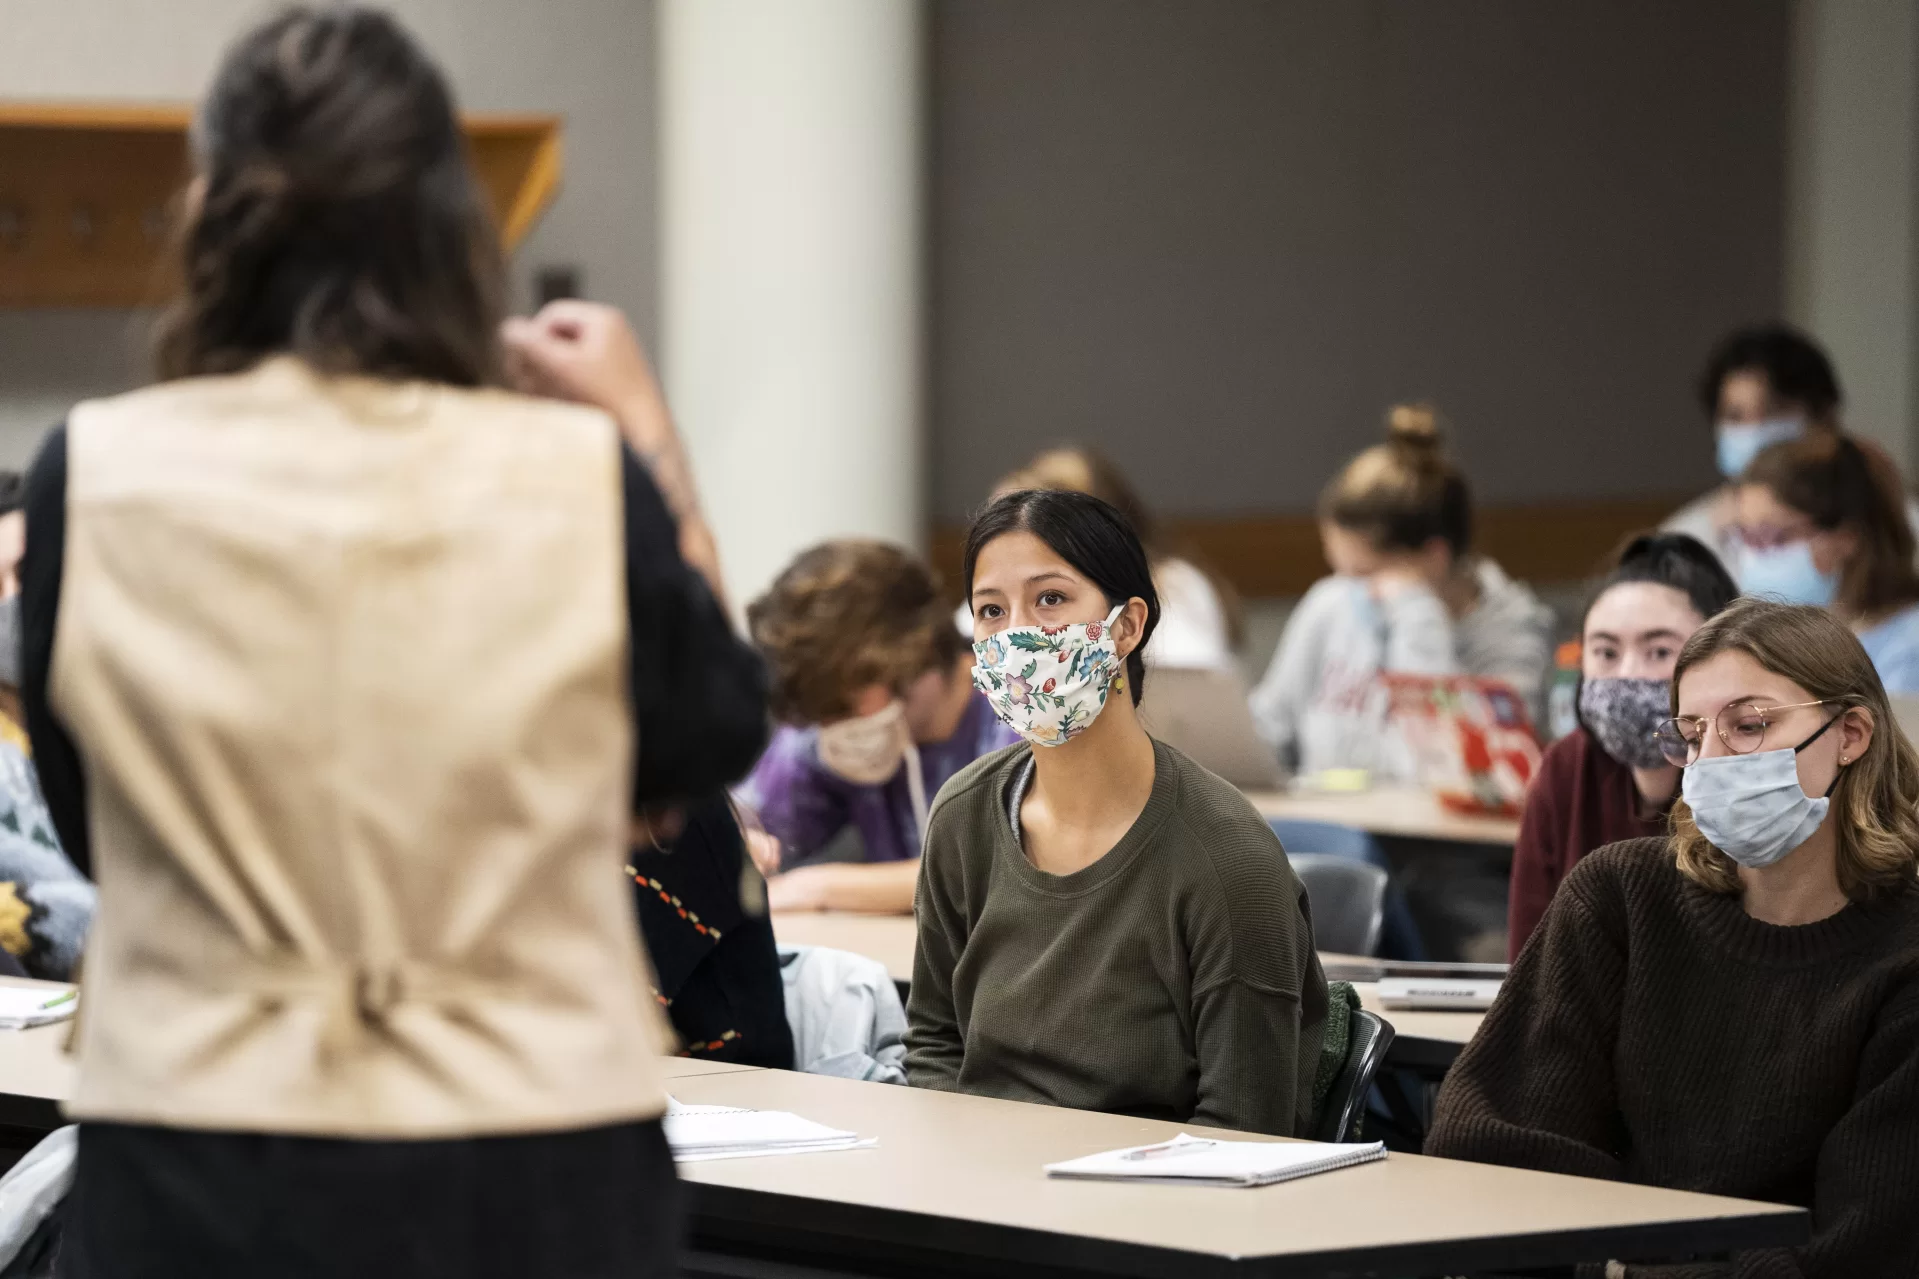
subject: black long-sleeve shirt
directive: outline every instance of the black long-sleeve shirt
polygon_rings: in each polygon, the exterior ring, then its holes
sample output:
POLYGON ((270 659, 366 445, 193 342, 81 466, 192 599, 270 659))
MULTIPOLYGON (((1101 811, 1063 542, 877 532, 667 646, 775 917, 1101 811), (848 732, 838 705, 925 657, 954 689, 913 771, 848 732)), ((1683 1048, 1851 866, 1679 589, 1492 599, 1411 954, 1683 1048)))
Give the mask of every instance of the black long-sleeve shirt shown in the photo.
MULTIPOLYGON (((636 810, 706 795, 744 775, 764 747, 767 732, 765 672, 758 656, 735 634, 706 584, 679 555, 677 528, 648 472, 629 448, 623 451, 622 492, 624 513, 627 607, 631 637, 629 691, 638 738, 633 791, 636 810)), ((65 543, 67 468, 66 427, 52 431, 29 471, 26 496, 27 544, 20 572, 22 593, 22 699, 44 796, 64 849, 83 871, 91 872, 84 775, 78 751, 49 703, 48 686, 57 622, 65 543)))

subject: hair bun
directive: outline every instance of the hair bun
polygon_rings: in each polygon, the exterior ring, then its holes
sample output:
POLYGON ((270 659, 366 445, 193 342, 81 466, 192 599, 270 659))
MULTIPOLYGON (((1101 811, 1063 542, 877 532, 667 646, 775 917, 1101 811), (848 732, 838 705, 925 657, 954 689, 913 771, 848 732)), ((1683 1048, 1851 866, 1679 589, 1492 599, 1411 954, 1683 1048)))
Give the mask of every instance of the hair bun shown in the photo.
POLYGON ((1429 403, 1397 404, 1387 414, 1387 442, 1396 449, 1425 459, 1438 460, 1443 450, 1443 434, 1437 410, 1429 403))

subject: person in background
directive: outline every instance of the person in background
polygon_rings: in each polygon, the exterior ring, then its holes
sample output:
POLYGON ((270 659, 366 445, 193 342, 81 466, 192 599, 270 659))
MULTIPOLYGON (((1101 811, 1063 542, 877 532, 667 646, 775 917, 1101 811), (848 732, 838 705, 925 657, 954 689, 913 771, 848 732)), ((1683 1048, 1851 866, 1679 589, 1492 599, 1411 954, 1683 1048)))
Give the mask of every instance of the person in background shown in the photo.
POLYGON ((1124 516, 1106 502, 1079 492, 1021 491, 994 500, 971 525, 965 545, 963 579, 976 616, 976 680, 997 713, 1024 741, 972 764, 943 788, 931 819, 917 896, 918 940, 909 1003, 907 1071, 911 1085, 1284 1135, 1310 1131, 1313 1086, 1328 1003, 1305 894, 1273 832, 1240 792, 1148 735, 1135 714, 1159 607, 1147 553, 1124 516))
POLYGON ((1891 463, 1847 436, 1828 433, 1785 442, 1766 449, 1750 463, 1736 488, 1738 542, 1737 577, 1744 593, 1830 608, 1858 636, 1890 694, 1919 694, 1919 570, 1914 567, 1915 542, 1891 463))
POLYGON ((1744 599, 1709 621, 1686 642, 1675 669, 1677 716, 1659 730, 1666 759, 1685 770, 1671 838, 1640 838, 1594 851, 1572 869, 1441 1091, 1425 1154, 1810 1208, 1809 1245, 1740 1252, 1727 1261, 1678 1266, 1611 1264, 1609 1276, 1840 1279, 1905 1279, 1919 1273, 1919 1234, 1912 1219, 1919 1178, 1919 756, 1893 723, 1887 695, 1858 639, 1823 609, 1744 599))
POLYGON ((1718 559, 1700 542, 1685 534, 1664 533, 1635 537, 1624 548, 1592 596, 1582 623, 1579 727, 1549 747, 1528 792, 1512 864, 1508 914, 1509 955, 1516 958, 1532 934, 1560 883, 1580 859, 1596 848, 1628 839, 1663 835, 1680 780, 1680 769, 1664 759, 1653 733, 1671 714, 1671 678, 1683 644, 1705 621, 1731 604, 1739 592, 1718 559))
POLYGON ((157 334, 158 386, 78 405, 42 446, 28 478, 21 693, 45 795, 63 846, 102 886, 79 1015, 76 1178, 63 1210, 60 1272, 76 1279, 309 1275, 570 1279, 678 1274, 679 1190, 664 1130, 660 1031, 631 900, 617 883, 633 819, 719 790, 745 773, 766 739, 764 672, 681 547, 705 541, 676 441, 629 327, 609 308, 562 302, 502 331, 504 264, 444 78, 391 16, 354 5, 289 9, 245 33, 224 55, 195 122, 175 300, 157 334), (512 377, 590 406, 506 391, 512 377))
MULTIPOLYGON (((1800 330, 1778 322, 1741 327, 1726 336, 1712 349, 1698 384, 1699 403, 1714 430, 1715 460, 1724 482, 1669 516, 1662 530, 1689 534, 1715 551, 1728 569, 1738 577, 1737 482, 1754 459, 1771 445, 1805 437, 1829 438, 1841 433, 1842 391, 1826 351, 1800 330)), ((1919 504, 1903 497, 1908 521, 1919 528, 1919 504)), ((1892 463, 1876 445, 1861 441, 1869 455, 1891 467, 1892 463)))
POLYGON ((971 684, 971 647, 952 628, 933 572, 907 551, 883 542, 847 540, 824 543, 800 554, 747 610, 749 633, 772 669, 774 714, 784 723, 739 794, 766 832, 754 838, 773 909, 910 913, 930 799, 962 767, 1014 740, 971 684), (859 840, 858 862, 817 862, 817 856, 850 834, 859 840))
POLYGON ((0 963, 0 972, 63 981, 73 974, 96 908, 94 886, 63 852, 34 770, 19 692, 21 653, 19 567, 25 548, 25 480, 19 472, 0 472, 0 952, 15 964, 0 963))
POLYGON ((1336 572, 1312 586, 1289 619, 1270 666, 1250 699, 1255 724, 1289 769, 1302 775, 1355 766, 1405 781, 1410 767, 1388 747, 1382 751, 1377 683, 1380 673, 1496 677, 1508 683, 1537 715, 1551 651, 1552 615, 1526 587, 1510 578, 1489 560, 1472 552, 1472 510, 1467 481, 1444 453, 1437 416, 1428 405, 1401 405, 1389 413, 1387 441, 1355 457, 1323 492, 1319 512, 1324 553, 1336 572))
MULTIPOLYGON (((994 485, 993 497, 1026 489, 1083 492, 1105 500, 1129 519, 1147 550, 1163 613, 1147 660, 1153 664, 1176 668, 1232 669, 1243 626, 1238 596, 1229 584, 1179 552, 1140 496, 1113 462, 1092 449, 1062 446, 1044 451, 994 485)), ((962 601, 957 616, 960 631, 970 639, 974 628, 970 605, 962 601)))

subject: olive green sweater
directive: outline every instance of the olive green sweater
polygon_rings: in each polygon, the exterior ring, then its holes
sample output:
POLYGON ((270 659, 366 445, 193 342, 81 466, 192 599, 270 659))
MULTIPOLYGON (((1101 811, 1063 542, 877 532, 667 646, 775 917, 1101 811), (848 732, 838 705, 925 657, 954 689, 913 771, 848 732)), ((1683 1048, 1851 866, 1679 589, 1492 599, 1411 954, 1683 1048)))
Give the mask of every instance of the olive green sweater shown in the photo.
POLYGON ((982 758, 947 782, 932 810, 917 892, 918 941, 907 1033, 909 1082, 919 1086, 1282 1135, 1309 1132, 1311 1091, 1328 999, 1304 893, 1271 829, 1237 790, 1163 743, 1155 743, 1155 780, 1147 805, 1129 832, 1098 862, 1064 877, 1041 872, 1027 860, 1011 824, 1007 796, 1033 748, 1021 744, 982 758))

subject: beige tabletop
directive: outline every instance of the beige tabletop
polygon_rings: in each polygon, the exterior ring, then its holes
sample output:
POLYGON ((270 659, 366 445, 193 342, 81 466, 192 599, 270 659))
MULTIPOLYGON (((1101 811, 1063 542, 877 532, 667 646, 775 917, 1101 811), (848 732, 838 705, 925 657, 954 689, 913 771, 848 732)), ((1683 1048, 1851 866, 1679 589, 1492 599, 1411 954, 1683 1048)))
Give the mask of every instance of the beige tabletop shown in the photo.
MULTIPOLYGON (((53 1127, 60 1121, 53 1105, 72 1094, 76 1076, 75 1060, 65 1051, 74 1023, 70 1020, 25 1030, 0 1030, 0 1122, 27 1127, 53 1127)), ((44 990, 50 998, 73 988, 68 984, 13 978, 0 978, 0 984, 44 990)))
POLYGON ((777 941, 782 944, 816 946, 847 951, 880 961, 896 982, 911 983, 916 943, 916 920, 910 915, 870 915, 828 912, 782 912, 772 916, 777 941))
MULTIPOLYGON (((752 1198, 696 1193, 696 1232, 710 1235, 730 1221, 875 1239, 891 1236, 902 1248, 927 1238, 927 1218, 938 1219, 940 1247, 982 1257, 1002 1248, 1035 1265, 1047 1260, 1032 1231, 1067 1239, 1074 1266, 1128 1273, 1202 1273, 1182 1266, 1142 1268, 1122 1259, 1144 1248, 1186 1254, 1186 1262, 1268 1258, 1325 1259, 1325 1269, 1376 1267, 1394 1272, 1439 1273, 1494 1265, 1527 1266, 1803 1242, 1808 1227, 1804 1211, 1731 1199, 1396 1154, 1381 1162, 1255 1190, 1059 1181, 1045 1177, 1041 1165, 1100 1151, 1163 1140, 1181 1131, 1246 1140, 1247 1136, 1185 1125, 777 1071, 758 1071, 681 1080, 674 1092, 684 1102, 785 1110, 878 1140, 877 1148, 824 1154, 683 1164, 681 1175, 703 1189, 751 1192, 752 1198), (788 1211, 766 1196, 790 1197, 788 1211)), ((1284 1273, 1323 1273, 1303 1264, 1284 1273)))
MULTIPOLYGON (((1430 792, 1416 788, 1379 786, 1360 792, 1247 792, 1247 797, 1264 817, 1318 821, 1362 829, 1380 835, 1505 846, 1509 848, 1517 841, 1519 819, 1454 814, 1444 809, 1430 792)), ((1313 849, 1300 848, 1289 851, 1309 852, 1313 849)))
POLYGON ((669 1082, 686 1079, 756 1070, 762 1068, 743 1064, 676 1056, 664 1059, 661 1077, 669 1082))

